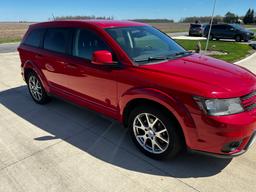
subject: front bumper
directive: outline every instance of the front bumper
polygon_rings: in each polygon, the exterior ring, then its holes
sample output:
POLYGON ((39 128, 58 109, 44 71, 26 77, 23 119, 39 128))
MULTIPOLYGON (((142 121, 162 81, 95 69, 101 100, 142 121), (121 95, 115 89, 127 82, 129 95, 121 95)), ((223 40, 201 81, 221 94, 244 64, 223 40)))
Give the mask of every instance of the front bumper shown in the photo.
POLYGON ((237 157, 245 153, 249 148, 253 146, 253 145, 256 141, 256 132, 254 132, 254 133, 244 149, 243 149, 238 152, 230 154, 222 154, 212 153, 201 151, 195 150, 191 150, 190 148, 189 152, 199 154, 205 155, 218 158, 222 158, 227 159, 237 157))
POLYGON ((254 34, 246 34, 244 37, 245 40, 250 40, 254 39, 254 34))
POLYGON ((214 116, 207 116, 203 114, 193 114, 192 117, 194 120, 196 126, 195 131, 196 136, 193 142, 189 142, 188 148, 192 151, 209 155, 217 157, 233 157, 238 156, 246 152, 255 141, 256 136, 256 111, 254 111, 237 114, 226 116, 212 117, 214 116), (230 151, 226 150, 227 146, 233 143, 240 143, 234 149, 230 147, 230 151))

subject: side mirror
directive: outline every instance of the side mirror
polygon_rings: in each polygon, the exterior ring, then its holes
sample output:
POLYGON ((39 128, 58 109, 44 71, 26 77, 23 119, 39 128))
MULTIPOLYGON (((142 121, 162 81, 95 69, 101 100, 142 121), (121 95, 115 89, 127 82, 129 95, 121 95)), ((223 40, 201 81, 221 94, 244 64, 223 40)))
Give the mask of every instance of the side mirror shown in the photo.
POLYGON ((113 64, 112 53, 106 50, 101 50, 93 52, 92 59, 92 63, 98 65, 104 65, 113 64))

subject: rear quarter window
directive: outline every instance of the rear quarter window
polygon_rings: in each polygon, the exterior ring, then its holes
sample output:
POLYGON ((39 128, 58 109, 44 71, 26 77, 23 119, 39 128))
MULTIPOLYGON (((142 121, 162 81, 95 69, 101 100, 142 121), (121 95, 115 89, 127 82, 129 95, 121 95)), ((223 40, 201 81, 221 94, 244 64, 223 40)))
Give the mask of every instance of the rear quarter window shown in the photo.
POLYGON ((65 53, 66 51, 66 50, 70 36, 70 30, 66 28, 55 28, 53 29, 47 29, 44 40, 44 49, 60 53, 65 53))
POLYGON ((202 25, 195 24, 191 24, 190 27, 193 28, 200 28, 201 26, 202 25))
POLYGON ((45 29, 33 29, 35 30, 31 30, 25 39, 24 38, 23 44, 35 47, 40 47, 41 42, 45 31, 45 29))

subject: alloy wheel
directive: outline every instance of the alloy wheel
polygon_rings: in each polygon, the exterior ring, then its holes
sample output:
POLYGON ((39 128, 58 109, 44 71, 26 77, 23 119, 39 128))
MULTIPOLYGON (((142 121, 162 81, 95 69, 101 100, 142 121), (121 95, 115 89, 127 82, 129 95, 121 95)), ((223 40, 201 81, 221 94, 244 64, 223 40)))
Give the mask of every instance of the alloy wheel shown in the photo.
POLYGON ((154 115, 149 113, 142 113, 138 115, 134 118, 133 125, 133 132, 138 143, 146 150, 151 153, 155 154, 159 154, 165 152, 169 145, 169 135, 167 130, 165 126, 161 120, 154 115))
POLYGON ((32 75, 31 75, 29 79, 29 88, 31 93, 33 97, 36 101, 41 101, 43 97, 43 92, 41 84, 36 76, 32 75))

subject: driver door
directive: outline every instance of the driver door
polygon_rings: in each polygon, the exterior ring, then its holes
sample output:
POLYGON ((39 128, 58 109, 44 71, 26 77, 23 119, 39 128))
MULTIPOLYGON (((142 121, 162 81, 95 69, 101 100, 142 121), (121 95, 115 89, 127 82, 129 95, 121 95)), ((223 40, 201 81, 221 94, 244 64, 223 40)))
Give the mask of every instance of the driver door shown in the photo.
POLYGON ((71 95, 84 100, 88 103, 106 110, 113 112, 117 111, 117 86, 116 77, 119 70, 118 69, 92 64, 91 61, 93 52, 99 50, 107 50, 111 51, 105 42, 95 33, 86 29, 77 29, 74 34, 73 41, 73 45, 72 54, 67 61, 66 66, 67 75, 66 78, 66 86, 68 90, 71 95))

